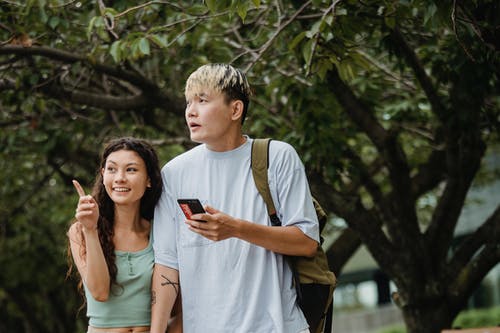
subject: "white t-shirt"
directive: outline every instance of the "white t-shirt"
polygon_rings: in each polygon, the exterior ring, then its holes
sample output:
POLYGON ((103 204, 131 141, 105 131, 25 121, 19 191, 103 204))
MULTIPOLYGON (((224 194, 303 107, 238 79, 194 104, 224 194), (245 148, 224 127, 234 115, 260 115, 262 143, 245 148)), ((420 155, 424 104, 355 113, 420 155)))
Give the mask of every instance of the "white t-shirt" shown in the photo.
MULTIPOLYGON (((252 139, 248 138, 243 145, 231 151, 223 152, 210 151, 205 145, 200 145, 175 158, 165 165, 162 171, 164 191, 155 211, 154 238, 155 262, 179 270, 183 310, 183 328, 185 333, 204 332, 217 333, 221 332, 234 333, 295 333, 306 329, 308 325, 296 302, 296 293, 292 283, 292 273, 283 256, 237 238, 232 238, 217 242, 205 238, 189 230, 184 222, 185 218, 176 200, 183 198, 198 198, 201 202, 232 216, 264 225, 271 225, 265 204, 255 185, 250 165, 252 139)), ((269 182, 276 209, 283 225, 293 225, 298 227, 313 240, 319 241, 319 228, 303 165, 293 147, 283 142, 271 141, 270 149, 269 182)))

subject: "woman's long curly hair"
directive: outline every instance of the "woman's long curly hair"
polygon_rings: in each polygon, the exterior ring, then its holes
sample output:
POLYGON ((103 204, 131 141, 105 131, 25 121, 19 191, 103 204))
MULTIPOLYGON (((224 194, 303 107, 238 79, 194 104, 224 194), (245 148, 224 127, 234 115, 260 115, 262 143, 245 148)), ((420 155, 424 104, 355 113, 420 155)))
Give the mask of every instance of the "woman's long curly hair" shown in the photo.
MULTIPOLYGON (((103 183, 102 170, 105 166, 108 157, 111 153, 122 150, 134 151, 142 158, 146 166, 147 173, 150 180, 151 187, 147 188, 141 200, 140 207, 140 214, 142 218, 151 221, 154 214, 154 209, 161 195, 162 189, 162 183, 161 174, 158 157, 153 147, 146 141, 141 139, 129 137, 124 137, 109 141, 105 147, 101 156, 101 162, 96 174, 92 192, 93 197, 99 205, 99 211, 100 215, 98 219, 97 227, 100 241, 110 276, 110 288, 118 284, 116 280, 117 274, 115 247, 113 242, 114 230, 114 203, 107 193, 103 183)), ((71 275, 73 264, 71 253, 68 243, 68 253, 69 265, 68 276, 71 275)), ((83 295, 81 276, 78 287, 83 295)), ((80 247, 83 251, 82 256, 85 256, 85 243, 80 247)), ((82 233, 81 238, 84 243, 84 238, 82 233)))

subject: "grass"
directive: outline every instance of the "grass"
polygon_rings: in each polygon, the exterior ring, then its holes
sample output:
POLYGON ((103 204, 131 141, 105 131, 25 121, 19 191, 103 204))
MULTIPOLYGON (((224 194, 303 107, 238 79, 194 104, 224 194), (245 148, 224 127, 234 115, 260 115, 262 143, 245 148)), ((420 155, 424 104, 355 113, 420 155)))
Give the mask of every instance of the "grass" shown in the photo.
MULTIPOLYGON (((463 329, 468 328, 489 327, 500 326, 500 306, 486 309, 480 309, 466 310, 461 312, 454 321, 452 327, 455 328, 461 328, 463 329)), ((392 325, 394 326, 389 326, 381 330, 377 331, 377 333, 406 333, 405 325, 392 325)))

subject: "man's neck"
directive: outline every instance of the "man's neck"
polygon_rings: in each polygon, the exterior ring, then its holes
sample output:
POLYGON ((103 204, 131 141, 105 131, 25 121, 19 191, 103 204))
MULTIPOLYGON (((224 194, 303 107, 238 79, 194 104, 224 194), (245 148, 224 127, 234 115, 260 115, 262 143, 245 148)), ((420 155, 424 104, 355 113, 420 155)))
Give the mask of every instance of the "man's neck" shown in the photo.
POLYGON ((239 136, 235 137, 225 138, 225 140, 221 140, 220 142, 214 143, 205 143, 207 148, 212 151, 219 152, 231 151, 239 147, 245 143, 247 139, 247 137, 240 134, 239 136))

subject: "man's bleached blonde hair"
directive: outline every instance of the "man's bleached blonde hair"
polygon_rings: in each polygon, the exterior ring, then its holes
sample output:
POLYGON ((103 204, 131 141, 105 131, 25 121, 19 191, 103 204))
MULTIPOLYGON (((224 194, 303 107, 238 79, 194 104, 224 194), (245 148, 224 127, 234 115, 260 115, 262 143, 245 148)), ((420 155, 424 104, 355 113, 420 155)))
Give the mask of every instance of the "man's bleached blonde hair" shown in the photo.
POLYGON ((251 95, 251 90, 245 75, 241 70, 235 68, 228 64, 208 64, 200 67, 188 77, 185 88, 185 97, 201 94, 208 90, 225 94, 226 104, 234 100, 241 100, 244 106, 241 121, 243 125, 244 120, 245 120, 249 104, 249 100, 251 95))

